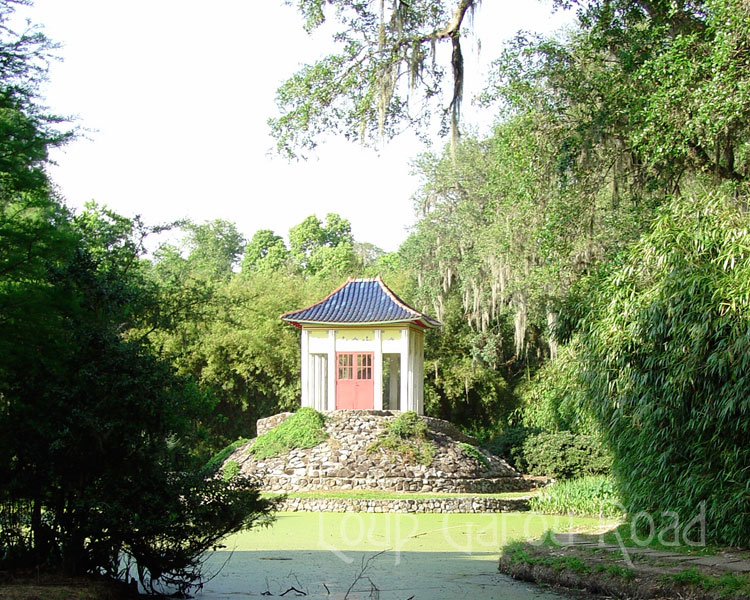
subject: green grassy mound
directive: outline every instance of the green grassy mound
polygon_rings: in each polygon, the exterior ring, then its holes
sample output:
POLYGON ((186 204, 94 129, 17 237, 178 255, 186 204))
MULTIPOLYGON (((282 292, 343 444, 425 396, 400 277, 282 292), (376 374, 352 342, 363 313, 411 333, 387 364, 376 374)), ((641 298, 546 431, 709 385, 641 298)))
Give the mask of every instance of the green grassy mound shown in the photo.
POLYGON ((309 407, 302 407, 281 424, 258 437, 248 451, 259 459, 263 459, 281 455, 293 449, 311 448, 323 442, 328 436, 324 429, 325 417, 320 413, 309 407))

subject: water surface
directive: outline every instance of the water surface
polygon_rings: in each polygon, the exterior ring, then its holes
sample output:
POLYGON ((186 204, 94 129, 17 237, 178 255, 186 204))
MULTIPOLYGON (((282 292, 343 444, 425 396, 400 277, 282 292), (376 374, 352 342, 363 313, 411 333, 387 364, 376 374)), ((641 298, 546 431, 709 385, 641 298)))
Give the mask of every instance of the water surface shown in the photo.
POLYGON ((515 581, 498 573, 497 568, 500 547, 513 539, 536 539, 546 530, 560 531, 593 527, 600 524, 599 520, 537 515, 526 513, 483 514, 379 514, 345 513, 280 513, 275 524, 268 528, 254 529, 226 540, 227 549, 212 553, 206 570, 219 572, 196 597, 210 600, 284 597, 334 600, 379 598, 383 600, 445 600, 454 598, 487 599, 551 600, 572 597, 515 581))

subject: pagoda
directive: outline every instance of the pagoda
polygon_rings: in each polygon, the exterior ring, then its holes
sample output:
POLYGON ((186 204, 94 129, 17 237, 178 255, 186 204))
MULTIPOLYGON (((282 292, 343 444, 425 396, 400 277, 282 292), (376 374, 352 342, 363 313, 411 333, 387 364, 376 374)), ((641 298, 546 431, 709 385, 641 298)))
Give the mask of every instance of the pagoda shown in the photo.
POLYGON ((281 315, 281 319, 301 329, 301 363, 302 405, 322 411, 357 409, 413 411, 420 415, 424 413, 424 334, 427 329, 440 327, 440 322, 409 306, 394 294, 379 277, 372 279, 349 279, 324 299, 308 307, 281 315))

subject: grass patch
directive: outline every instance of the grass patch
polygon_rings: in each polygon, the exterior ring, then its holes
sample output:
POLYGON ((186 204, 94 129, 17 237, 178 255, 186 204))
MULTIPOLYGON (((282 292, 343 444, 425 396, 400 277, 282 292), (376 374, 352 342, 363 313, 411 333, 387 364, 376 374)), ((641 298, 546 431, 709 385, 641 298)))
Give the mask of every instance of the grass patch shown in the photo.
POLYGON ((228 445, 207 461, 203 468, 204 471, 209 474, 214 474, 219 471, 226 460, 235 450, 249 441, 248 439, 240 438, 228 445))
POLYGON ((646 532, 641 535, 634 531, 631 522, 625 522, 610 531, 605 533, 603 538, 606 543, 622 545, 634 548, 648 548, 664 551, 698 555, 710 555, 715 554, 724 549, 714 545, 686 545, 681 538, 674 539, 673 531, 671 536, 664 531, 656 532, 649 536, 646 532), (632 536, 635 532, 636 537, 632 536))
POLYGON ((279 425, 257 438, 249 450, 257 459, 263 459, 281 455, 293 449, 311 448, 323 442, 328 436, 324 429, 325 419, 322 414, 309 407, 302 407, 296 412, 279 425))
POLYGON ((567 569, 579 573, 588 573, 592 571, 582 560, 577 557, 559 557, 546 554, 533 554, 529 551, 525 542, 517 541, 509 544, 502 549, 502 557, 513 563, 522 563, 532 565, 540 565, 550 567, 560 571, 567 569))
POLYGON ((531 493, 523 492, 509 492, 493 494, 461 493, 428 493, 402 492, 362 489, 364 490, 345 490, 341 491, 327 490, 304 492, 290 492, 282 494, 272 493, 266 493, 262 496, 271 498, 281 496, 292 498, 320 498, 380 500, 415 499, 466 498, 487 498, 510 499, 526 497, 531 493))
POLYGON ((750 576, 745 574, 741 575, 737 575, 730 573, 726 573, 720 576, 713 576, 704 574, 693 568, 689 568, 677 573, 666 574, 661 577, 662 582, 680 585, 686 585, 698 587, 707 592, 717 593, 722 597, 730 598, 739 595, 743 597, 750 595, 750 576))
POLYGON ((434 443, 427 438, 428 427, 414 411, 408 411, 401 414, 388 424, 380 439, 369 446, 366 451, 369 454, 380 449, 402 456, 407 463, 417 463, 429 466, 434 458, 435 448, 434 443))
POLYGON ((484 466, 484 467, 489 468, 490 464, 486 457, 481 452, 477 447, 467 443, 463 442, 457 442, 457 444, 462 450, 466 455, 474 459, 484 466))
POLYGON ((607 574, 614 577, 619 577, 629 581, 635 578, 635 570, 614 564, 598 564, 594 566, 594 572, 606 573, 607 574))
MULTIPOLYGON (((629 581, 635 578, 635 571, 615 564, 598 564, 590 565, 577 556, 556 556, 546 553, 535 554, 529 551, 528 543, 521 541, 515 541, 504 547, 502 553, 503 558, 512 563, 522 563, 532 565, 540 565, 549 567, 559 571, 567 570, 580 574, 603 573, 609 576, 620 578, 629 581)), ((557 546, 553 539, 553 531, 547 531, 544 537, 547 546, 557 546)))
POLYGON ((539 494, 531 499, 530 506, 532 510, 547 514, 568 514, 586 516, 618 517, 622 515, 619 502, 619 498, 615 489, 613 480, 604 476, 589 476, 578 479, 563 481, 558 481, 547 487, 539 494))
POLYGON ((222 479, 226 482, 230 481, 238 475, 240 471, 240 467, 238 462, 233 460, 229 460, 223 465, 221 469, 222 475, 222 479))

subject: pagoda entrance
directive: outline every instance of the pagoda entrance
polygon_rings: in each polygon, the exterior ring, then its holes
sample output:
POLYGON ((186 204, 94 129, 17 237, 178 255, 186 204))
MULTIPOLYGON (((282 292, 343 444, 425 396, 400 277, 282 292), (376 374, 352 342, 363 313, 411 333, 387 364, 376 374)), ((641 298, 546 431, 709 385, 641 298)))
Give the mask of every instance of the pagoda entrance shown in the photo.
POLYGON ((336 409, 374 409, 373 353, 351 352, 338 352, 337 357, 336 386, 336 409))

